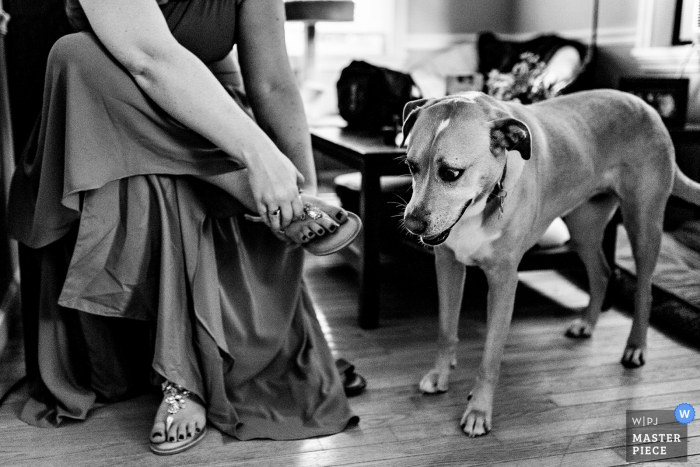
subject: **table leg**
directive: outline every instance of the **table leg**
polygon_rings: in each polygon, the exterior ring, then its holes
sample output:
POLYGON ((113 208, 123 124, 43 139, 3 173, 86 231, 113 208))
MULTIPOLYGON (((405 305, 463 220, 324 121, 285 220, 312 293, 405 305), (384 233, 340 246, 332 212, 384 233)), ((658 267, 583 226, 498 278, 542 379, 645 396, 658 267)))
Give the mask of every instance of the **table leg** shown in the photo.
POLYGON ((358 314, 359 326, 364 329, 371 329, 379 327, 380 291, 380 250, 379 246, 380 240, 381 192, 379 171, 366 165, 362 172, 362 185, 360 191, 360 215, 364 225, 363 242, 360 261, 360 296, 358 314))

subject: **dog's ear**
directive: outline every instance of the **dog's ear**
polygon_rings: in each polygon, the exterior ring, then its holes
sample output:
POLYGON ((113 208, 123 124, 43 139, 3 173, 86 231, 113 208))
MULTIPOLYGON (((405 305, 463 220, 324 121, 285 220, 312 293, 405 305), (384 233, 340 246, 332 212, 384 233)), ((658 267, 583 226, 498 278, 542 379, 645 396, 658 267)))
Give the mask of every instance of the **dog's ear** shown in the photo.
POLYGON ((414 125, 417 118, 418 112, 421 108, 431 105, 435 102, 435 99, 418 99, 407 103, 404 107, 403 112, 403 126, 402 130, 403 136, 403 140, 401 145, 403 147, 414 125))
POLYGON ((497 153, 504 149, 508 151, 515 150, 519 151, 524 160, 528 160, 531 156, 531 138, 530 131, 526 124, 519 120, 509 117, 494 120, 490 122, 491 128, 491 148, 492 152, 497 153))

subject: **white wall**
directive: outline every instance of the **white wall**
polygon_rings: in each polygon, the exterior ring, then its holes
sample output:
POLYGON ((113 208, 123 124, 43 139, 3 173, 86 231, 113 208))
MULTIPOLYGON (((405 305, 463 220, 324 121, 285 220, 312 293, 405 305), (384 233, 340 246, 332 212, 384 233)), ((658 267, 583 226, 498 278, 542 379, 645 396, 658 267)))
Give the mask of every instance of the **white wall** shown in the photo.
POLYGON ((487 1, 479 0, 407 0, 407 29, 409 34, 419 35, 430 34, 453 34, 472 33, 487 29, 500 32, 509 32, 512 28, 512 23, 515 17, 512 13, 512 0, 491 0, 487 1))
MULTIPOLYGON (((587 43, 590 42, 594 0, 396 0, 398 19, 397 42, 401 50, 401 58, 393 57, 384 63, 399 67, 400 62, 411 65, 454 43, 474 41, 478 32, 488 30, 503 34, 511 38, 526 38, 539 33, 555 33, 587 43)), ((688 58, 686 47, 670 47, 676 0, 599 0, 597 59, 595 69, 596 86, 617 88, 619 77, 633 75, 676 77, 683 62, 688 58)), ((696 53, 688 62, 684 74, 691 79, 688 122, 700 123, 700 53, 696 53)))

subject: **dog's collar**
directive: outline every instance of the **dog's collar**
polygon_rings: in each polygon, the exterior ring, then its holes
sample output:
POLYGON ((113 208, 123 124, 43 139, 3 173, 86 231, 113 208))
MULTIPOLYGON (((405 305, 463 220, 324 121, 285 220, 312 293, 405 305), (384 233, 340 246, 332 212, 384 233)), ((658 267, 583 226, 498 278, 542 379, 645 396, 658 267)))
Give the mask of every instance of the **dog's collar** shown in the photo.
POLYGON ((498 203, 499 218, 503 215, 504 209, 504 202, 508 192, 504 188, 504 182, 506 177, 507 165, 507 156, 504 165, 502 174, 500 178, 496 183, 493 188, 489 196, 489 201, 496 199, 498 203))

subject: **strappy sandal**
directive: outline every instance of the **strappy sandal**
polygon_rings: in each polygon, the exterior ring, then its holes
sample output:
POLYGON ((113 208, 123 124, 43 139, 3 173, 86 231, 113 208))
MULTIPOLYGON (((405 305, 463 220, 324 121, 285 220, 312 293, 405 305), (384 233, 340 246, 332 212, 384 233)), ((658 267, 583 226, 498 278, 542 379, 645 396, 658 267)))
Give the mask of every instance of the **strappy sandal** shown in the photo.
MULTIPOLYGON (((168 410, 169 415, 166 419, 166 423, 165 432, 167 433, 173 421, 172 416, 186 406, 186 401, 191 392, 181 386, 165 380, 162 386, 163 393, 165 397, 164 401, 169 405, 168 410)), ((182 440, 170 442, 171 441, 165 441, 161 443, 155 443, 149 440, 149 446, 152 452, 158 455, 170 455, 182 452, 192 447, 202 441, 207 432, 206 424, 200 432, 195 434, 193 437, 182 440)))
MULTIPOLYGON (((350 245, 360 232, 362 228, 362 223, 359 217, 354 213, 347 211, 347 217, 346 221, 339 225, 338 229, 333 232, 329 232, 322 236, 318 236, 306 243, 300 245, 311 254, 318 256, 326 256, 337 252, 350 245)), ((313 220, 319 219, 324 216, 329 216, 324 211, 311 203, 308 202, 304 204, 304 211, 307 218, 313 220)), ((263 222, 261 216, 254 216, 245 214, 245 219, 256 222, 263 222)), ((304 218, 293 222, 305 222, 304 218)))
MULTIPOLYGON (((362 223, 359 217, 355 214, 348 211, 346 221, 340 225, 335 232, 330 232, 323 236, 317 237, 301 246, 310 253, 317 256, 326 256, 337 252, 350 245, 360 232, 362 227, 362 223)), ((307 202, 304 207, 304 211, 309 218, 313 220, 318 219, 326 215, 321 209, 307 202)))
POLYGON ((355 372, 355 366, 343 358, 340 358, 335 361, 336 367, 342 378, 344 390, 347 397, 353 397, 361 394, 365 390, 367 383, 364 377, 355 372))

